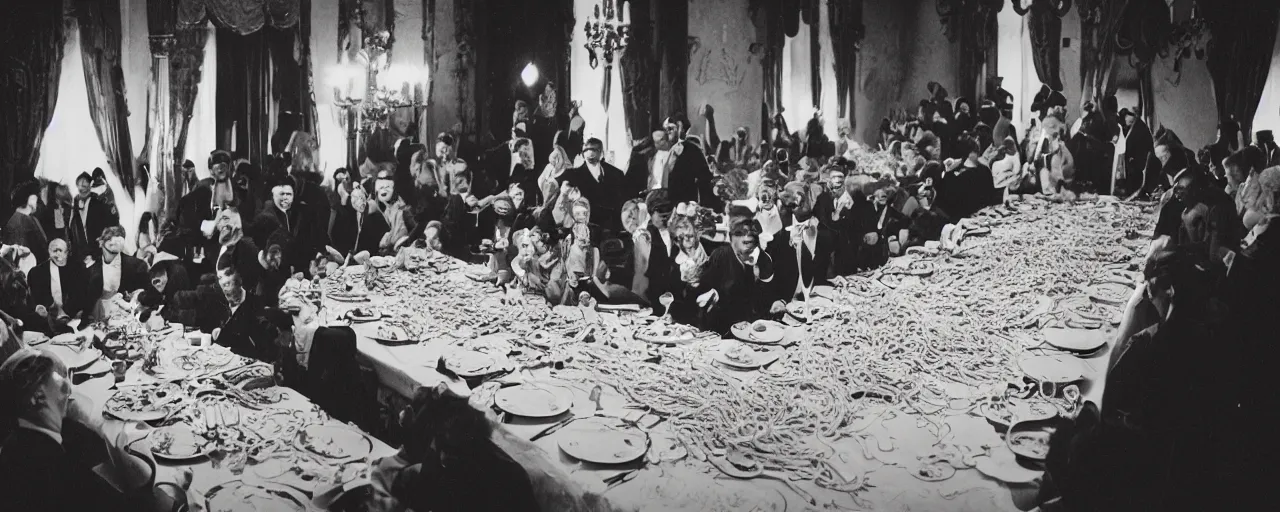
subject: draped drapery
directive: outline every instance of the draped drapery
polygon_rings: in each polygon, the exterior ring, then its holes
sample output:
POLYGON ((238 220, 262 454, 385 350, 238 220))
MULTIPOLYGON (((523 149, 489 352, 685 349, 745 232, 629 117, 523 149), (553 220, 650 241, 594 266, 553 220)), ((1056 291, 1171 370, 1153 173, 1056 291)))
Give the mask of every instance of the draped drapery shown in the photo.
POLYGON ((184 155, 194 103, 197 97, 199 83, 204 72, 214 72, 214 70, 203 70, 205 47, 208 36, 207 29, 202 26, 178 26, 174 32, 174 42, 168 57, 170 80, 170 120, 173 124, 172 132, 175 136, 174 153, 173 161, 180 162, 186 159, 200 160, 202 155, 184 155))
POLYGON ((1124 12, 1115 40, 1117 53, 1126 56, 1130 64, 1137 72, 1139 83, 1139 108, 1141 118, 1151 127, 1157 126, 1152 71, 1152 65, 1155 59, 1164 48, 1172 26, 1168 4, 1163 0, 1130 0, 1124 12))
POLYGON ((820 0, 802 0, 801 11, 802 21, 809 26, 809 49, 810 60, 809 65, 811 101, 815 107, 821 105, 822 90, 821 53, 821 32, 818 26, 820 22, 820 0))
POLYGON ((1117 36, 1121 29, 1125 11, 1129 4, 1129 0, 1078 0, 1082 24, 1081 59, 1082 97, 1100 104, 1101 100, 1110 94, 1114 78, 1112 73, 1117 53, 1117 36))
POLYGON ((220 26, 242 35, 254 33, 268 25, 275 28, 290 28, 300 21, 300 0, 177 0, 177 24, 185 26, 203 25, 205 21, 211 19, 220 26))
POLYGON ((764 98, 762 107, 760 133, 765 134, 769 133, 773 113, 778 112, 782 105, 783 55, 787 37, 788 13, 795 13, 795 33, 798 33, 799 17, 794 7, 786 0, 750 0, 749 7, 753 22, 756 26, 757 34, 765 34, 762 55, 764 98))
POLYGON ((656 82, 652 80, 656 70, 653 55, 651 0, 632 0, 630 4, 632 30, 629 43, 620 56, 619 66, 624 113, 628 129, 633 139, 642 138, 651 132, 656 125, 656 82))
POLYGON ((679 113, 687 113, 687 83, 690 50, 688 23, 689 7, 688 2, 655 2, 655 6, 660 3, 662 7, 651 10, 656 31, 656 54, 660 79, 658 84, 659 96, 659 115, 664 118, 679 113))
POLYGON ((1210 2, 1200 1, 1200 11, 1208 23, 1212 36, 1207 49, 1207 65, 1214 84, 1214 89, 1219 115, 1223 118, 1231 114, 1240 122, 1246 144, 1251 140, 1253 119, 1268 76, 1280 12, 1280 3, 1273 0, 1214 0, 1210 2))
POLYGON ((828 3, 830 31, 835 62, 836 91, 838 106, 837 118, 854 117, 851 108, 851 92, 857 80, 857 71, 856 67, 858 47, 865 33, 865 29, 862 23, 863 7, 863 0, 850 0, 846 1, 832 1, 828 3))
MULTIPOLYGON (((960 59, 958 74, 958 88, 956 92, 960 97, 977 98, 983 90, 979 84, 986 84, 986 77, 978 77, 987 63, 989 49, 995 46, 998 35, 996 19, 1004 4, 1004 0, 937 0, 936 8, 948 39, 958 44, 960 59)), ((994 65, 988 68, 988 76, 994 76, 994 65)))
POLYGON ((1015 11, 1026 18, 1033 51, 1033 63, 1040 81, 1056 91, 1063 91, 1063 86, 1060 74, 1060 44, 1062 32, 1061 18, 1071 8, 1072 0, 1031 0, 1029 7, 1024 8, 1024 0, 1010 0, 1015 11))
MULTIPOLYGON (((20 13, 16 2, 8 4, 0 25, 0 43, 4 56, 4 67, 0 74, 0 121, 0 188, 9 192, 17 184, 32 179, 43 134, 52 116, 56 102, 65 34, 62 2, 46 1, 29 5, 24 3, 20 13)), ((0 215, 7 219, 11 212, 10 193, 0 194, 0 215)))
POLYGON ((272 71, 269 29, 242 36, 230 29, 219 28, 217 32, 217 80, 219 85, 217 91, 219 148, 229 149, 253 162, 263 162, 270 151, 269 144, 273 105, 272 71))
POLYGON ((128 116, 120 57, 121 31, 119 1, 107 2, 93 0, 77 0, 73 9, 79 26, 81 47, 90 113, 98 138, 107 157, 109 165, 120 181, 126 195, 132 199, 137 176, 127 120, 128 116))

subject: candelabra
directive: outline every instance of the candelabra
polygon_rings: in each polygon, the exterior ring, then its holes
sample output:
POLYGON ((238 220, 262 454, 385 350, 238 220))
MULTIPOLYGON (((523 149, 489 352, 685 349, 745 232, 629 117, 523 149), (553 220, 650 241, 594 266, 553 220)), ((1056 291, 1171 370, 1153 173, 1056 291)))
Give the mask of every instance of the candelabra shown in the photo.
POLYGON ((615 54, 623 51, 629 42, 630 23, 629 2, 621 1, 621 9, 617 8, 618 0, 603 0, 603 4, 594 6, 593 15, 584 25, 584 30, 587 40, 585 46, 588 51, 590 66, 594 69, 598 67, 597 51, 602 52, 607 67, 613 64, 615 54))
POLYGON ((360 133, 368 134, 380 128, 385 128, 393 113, 403 108, 413 108, 416 120, 418 109, 425 104, 424 96, 429 80, 428 71, 414 67, 389 66, 387 56, 390 35, 384 31, 365 38, 364 47, 353 60, 334 69, 334 105, 344 111, 348 143, 348 168, 356 168, 357 141, 360 133))

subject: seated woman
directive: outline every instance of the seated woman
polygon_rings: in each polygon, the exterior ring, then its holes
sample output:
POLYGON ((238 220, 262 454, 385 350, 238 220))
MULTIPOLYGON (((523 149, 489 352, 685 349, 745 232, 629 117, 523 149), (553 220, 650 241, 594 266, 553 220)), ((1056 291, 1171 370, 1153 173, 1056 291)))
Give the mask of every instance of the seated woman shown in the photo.
POLYGON ((384 216, 378 213, 374 204, 368 198, 364 189, 356 186, 350 193, 348 206, 338 208, 331 235, 332 246, 328 248, 329 258, 341 264, 352 263, 364 264, 370 257, 384 254, 384 248, 390 248, 394 241, 390 239, 392 234, 384 216))
POLYGON ((351 503, 340 509, 372 512, 415 511, 451 512, 489 510, 515 512, 537 512, 539 508, 528 473, 492 441, 494 427, 482 412, 470 406, 466 398, 460 397, 442 385, 435 388, 419 388, 408 408, 401 412, 400 421, 407 441, 397 454, 374 461, 371 475, 372 485, 367 495, 356 496, 364 503, 351 503))

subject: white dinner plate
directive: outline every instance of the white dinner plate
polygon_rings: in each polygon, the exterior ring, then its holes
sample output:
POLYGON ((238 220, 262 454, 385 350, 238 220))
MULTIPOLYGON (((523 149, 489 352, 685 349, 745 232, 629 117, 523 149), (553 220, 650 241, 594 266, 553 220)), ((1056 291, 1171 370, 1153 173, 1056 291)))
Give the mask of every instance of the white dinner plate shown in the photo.
POLYGON ((262 481, 249 483, 239 479, 216 485, 205 494, 205 512, 240 512, 248 510, 263 512, 303 512, 307 510, 308 499, 298 491, 287 486, 262 481))
POLYGON ((151 453, 160 459, 177 462, 187 461, 205 456, 211 451, 212 445, 188 426, 183 424, 175 424, 154 429, 148 435, 151 446, 151 453))
POLYGON ((752 359, 747 361, 730 358, 727 353, 736 342, 732 342, 713 352, 712 356, 713 360, 720 364, 734 369, 745 370, 754 370, 778 360, 780 356, 780 352, 757 352, 745 345, 743 353, 752 355, 752 359))
POLYGON ((1044 472, 1026 468, 1018 463, 1014 454, 1005 446, 999 446, 991 449, 990 456, 974 457, 975 468, 984 475, 995 480, 1007 483, 1016 484, 1028 483, 1032 482, 1041 476, 1044 472))
POLYGON ((578 460, 600 464, 622 464, 634 461, 644 456, 649 448, 648 435, 636 427, 627 425, 617 418, 594 416, 576 420, 566 426, 557 433, 561 450, 578 460))
POLYGON ((1098 330, 1055 328, 1044 328, 1041 333, 1049 345, 1062 350, 1080 353, 1091 353, 1096 351, 1107 344, 1109 335, 1098 330))
POLYGON ((296 440, 299 448, 333 461, 345 461, 357 459, 367 456, 372 452, 373 446, 372 442, 367 435, 344 426, 334 425, 312 424, 299 430, 296 440))
POLYGON ((766 320, 759 320, 755 322, 740 322, 731 327, 731 334, 738 339, 742 341, 759 344, 775 344, 780 342, 785 338, 787 330, 786 326, 777 322, 766 320))
POLYGON ((533 418, 548 418, 557 416, 569 410, 573 404, 572 392, 564 388, 546 385, 525 383, 517 386, 503 388, 497 391, 494 398, 495 405, 504 411, 519 416, 533 418))
POLYGON ((1078 359, 1069 355, 1062 354, 1058 355, 1034 355, 1025 357, 1019 360, 1019 366, 1027 376, 1040 382, 1065 383, 1074 382, 1082 379, 1084 372, 1083 363, 1078 359))

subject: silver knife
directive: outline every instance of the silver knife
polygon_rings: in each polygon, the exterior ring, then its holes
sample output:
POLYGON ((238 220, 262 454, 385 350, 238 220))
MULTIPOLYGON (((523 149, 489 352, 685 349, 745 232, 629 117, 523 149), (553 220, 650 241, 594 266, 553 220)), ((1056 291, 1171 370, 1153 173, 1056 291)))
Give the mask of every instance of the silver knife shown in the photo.
POLYGON ((548 427, 529 439, 530 443, 552 434, 559 430, 559 429, 572 422, 576 418, 572 417, 567 418, 548 427))

